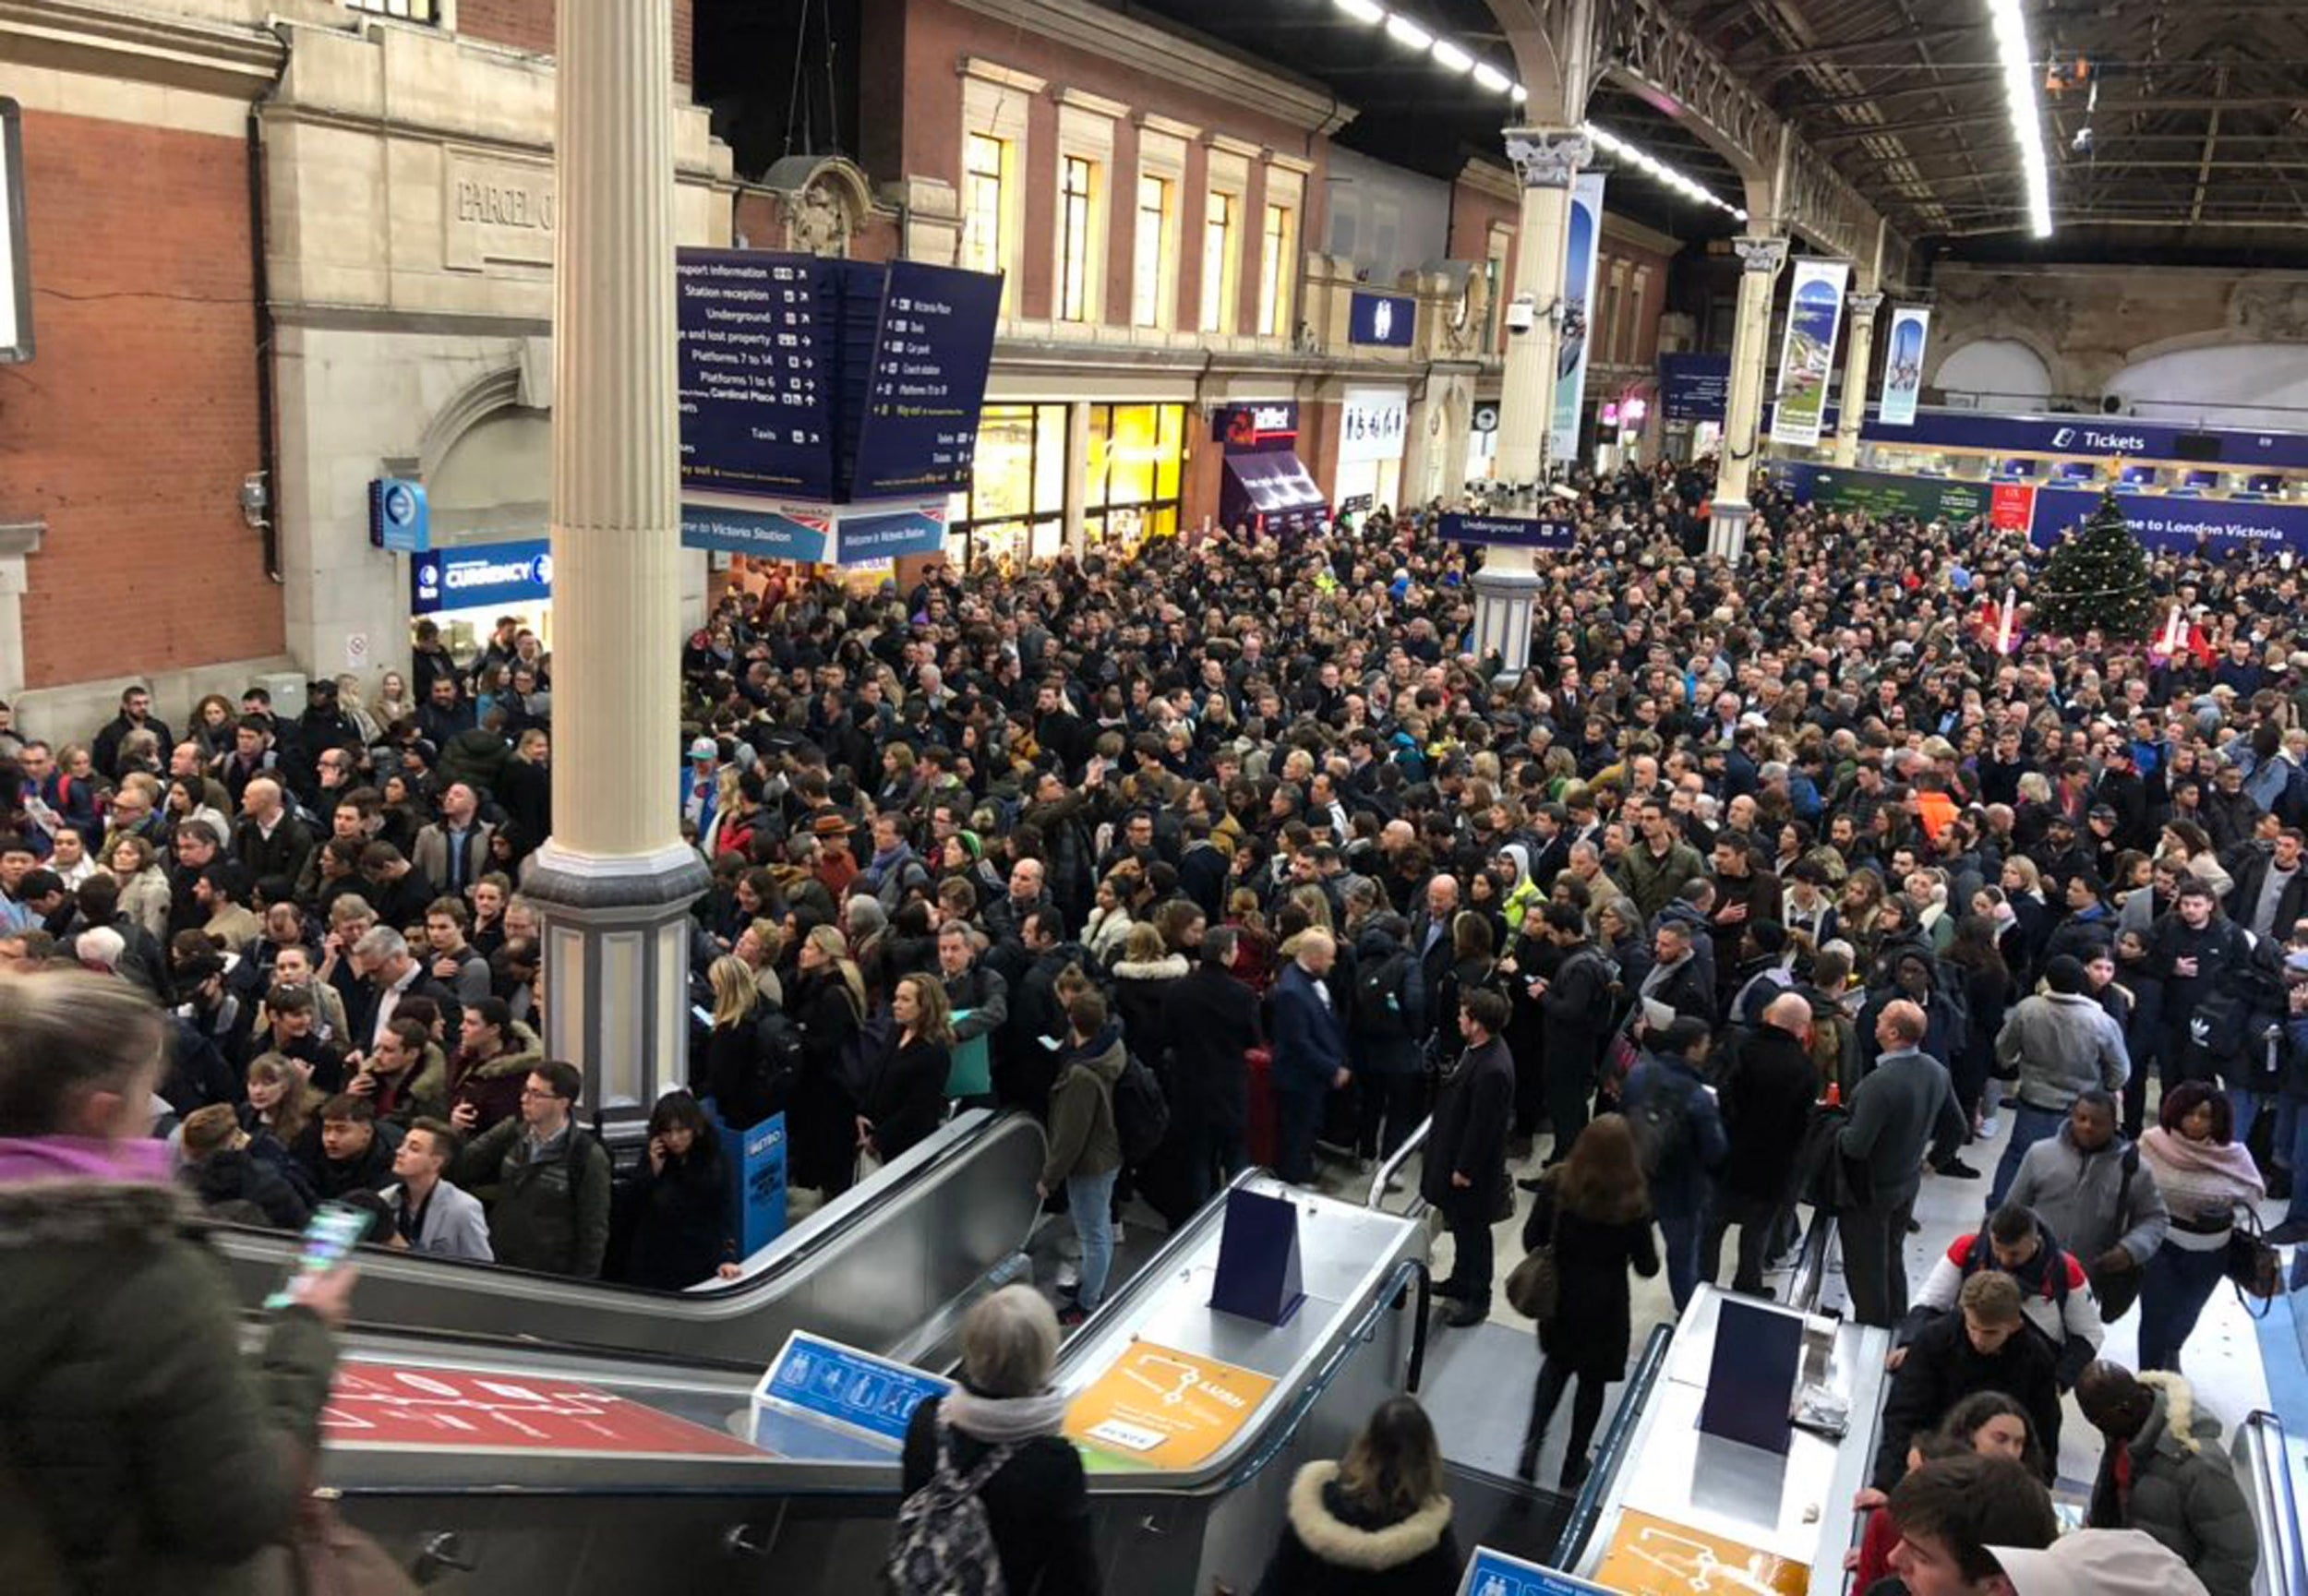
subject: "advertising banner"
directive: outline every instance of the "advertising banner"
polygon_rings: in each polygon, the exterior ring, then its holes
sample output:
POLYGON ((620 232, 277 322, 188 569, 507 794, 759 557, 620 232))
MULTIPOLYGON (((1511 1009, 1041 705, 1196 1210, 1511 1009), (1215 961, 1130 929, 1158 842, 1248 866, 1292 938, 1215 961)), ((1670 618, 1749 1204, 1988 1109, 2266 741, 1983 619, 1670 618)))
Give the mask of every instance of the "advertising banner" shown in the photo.
POLYGON ((841 517, 836 533, 838 562, 845 567, 938 552, 943 548, 946 532, 946 510, 917 508, 884 513, 841 517))
POLYGON ((1416 301, 1411 296, 1356 290, 1350 294, 1350 344, 1356 345, 1409 348, 1414 342, 1416 301))
POLYGON ((682 508, 682 544, 685 547, 810 563, 823 563, 828 558, 833 519, 829 511, 813 512, 795 508, 751 510, 685 502, 682 508))
POLYGON ((1296 402, 1277 401, 1226 404, 1213 410, 1212 437, 1228 455, 1292 449, 1300 426, 1296 402))
POLYGON ((368 1360, 341 1362, 318 1425, 325 1449, 428 1451, 514 1450, 590 1457, 654 1458, 749 1457, 758 1454, 736 1437, 562 1377, 531 1372, 408 1367, 368 1360))
POLYGON ((1726 1571, 1740 1571, 1736 1589, 1758 1596, 1805 1596, 1810 1584, 1809 1566, 1717 1534, 1629 1508, 1624 1510, 1595 1580, 1606 1590, 1665 1596, 1720 1591, 1727 1583, 1726 1571))
POLYGON ((1999 483, 1993 486, 1989 515, 1990 524, 1999 530, 2013 531, 2027 531, 2032 527, 2038 489, 2034 485, 2022 483, 1999 483))
POLYGON ((1877 418, 1881 426, 1906 427, 1913 424, 1920 392, 1930 311, 1925 306, 1903 306, 1893 310, 1877 418))
POLYGON ((1808 462, 1771 461, 1769 464, 1773 475, 1788 483, 1799 501, 1882 518, 1907 516, 1921 522, 1964 522, 1989 511, 1989 484, 1907 474, 1822 466, 1808 462))
POLYGON ((857 498, 963 491, 970 486, 976 434, 990 366, 1003 284, 1002 277, 899 259, 889 266, 849 491, 857 498))
POLYGON ((1129 1342, 1112 1365, 1076 1398, 1067 1410, 1064 1433, 1085 1448, 1090 1467, 1179 1470, 1194 1469, 1215 1454, 1255 1415, 1277 1384, 1270 1376, 1201 1355, 1186 1353, 1146 1340, 1129 1342))
POLYGON ((421 616, 473 608, 494 608, 550 599, 552 561, 548 538, 438 549, 412 559, 412 615, 421 616))
POLYGON ((732 1178, 733 1233, 738 1259, 745 1259, 784 1233, 787 1219, 787 1142, 785 1115, 781 1112, 739 1133, 715 1120, 722 1148, 734 1150, 736 1156, 726 1158, 732 1178))
MULTIPOLYGON (((2308 554, 2308 506, 2276 502, 2187 498, 2119 493, 2119 502, 2134 534, 2149 552, 2191 552, 2201 544, 2212 558, 2255 552, 2273 555, 2281 550, 2308 554)), ((2040 546, 2051 546, 2098 508, 2100 496, 2097 489, 2038 488, 2031 523, 2031 540, 2040 546)))
POLYGON ((1720 425, 1726 419, 1731 357, 1726 354, 1664 354, 1660 358, 1660 386, 1663 420, 1669 422, 1712 422, 1720 425))
POLYGON ((1569 240, 1562 293, 1563 316, 1557 349, 1557 366, 1547 446, 1548 458, 1567 461, 1576 454, 1590 342, 1590 319, 1604 202, 1605 176, 1599 173, 1581 173, 1571 190, 1569 218, 1569 240))
POLYGON ((1551 550, 1569 550, 1576 542, 1576 524, 1569 520, 1552 520, 1504 515, 1478 515, 1447 511, 1440 519, 1439 534, 1443 541, 1506 546, 1551 550))
POLYGON ((1403 456, 1407 429, 1407 391, 1398 388, 1349 388, 1342 402, 1339 461, 1343 463, 1398 460, 1403 456))
POLYGON ((1810 447, 1819 441, 1841 318, 1848 263, 1804 258, 1797 263, 1785 330, 1770 437, 1777 444, 1810 447))

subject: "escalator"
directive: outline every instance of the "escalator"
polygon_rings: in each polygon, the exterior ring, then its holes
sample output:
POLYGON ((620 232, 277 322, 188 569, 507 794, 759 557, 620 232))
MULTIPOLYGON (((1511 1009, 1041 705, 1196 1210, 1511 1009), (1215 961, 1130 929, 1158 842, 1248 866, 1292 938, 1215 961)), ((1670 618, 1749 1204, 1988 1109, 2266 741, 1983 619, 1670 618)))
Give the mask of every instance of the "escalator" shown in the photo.
POLYGON ((2308 1591, 2308 1544, 2304 1544, 2299 1517, 2299 1499, 2308 1489, 2308 1438, 2290 1436, 2278 1415, 2262 1410, 2252 1413, 2238 1429, 2233 1449, 2240 1481, 2251 1508, 2259 1541, 2260 1566, 2254 1583, 2257 1596, 2287 1596, 2308 1591))
MULTIPOLYGON (((855 1434, 828 1423, 822 1447, 791 1413, 759 1422, 751 1377, 663 1357, 496 1346, 453 1337, 372 1331, 348 1338, 349 1370, 325 1423, 324 1477, 350 1518, 444 1591, 592 1591, 711 1580, 713 1590, 833 1593, 875 1589, 897 1502, 898 1473, 888 1447, 861 1454, 855 1434)), ((1246 1393, 1185 1450, 1125 1457, 1112 1442, 1088 1443, 1096 1537, 1110 1592, 1166 1592, 1253 1590, 1271 1550, 1292 1474, 1306 1460, 1338 1457, 1376 1404, 1418 1381, 1427 1313, 1424 1229, 1418 1221, 1291 1190, 1251 1172, 1190 1221, 1064 1346, 1053 1380, 1088 1425, 1115 1375, 1155 1365, 1199 1369, 1200 1386, 1246 1393), (1277 1326, 1220 1312, 1209 1305, 1233 1191, 1283 1198, 1295 1209, 1304 1301, 1277 1326)), ((1571 1505, 1507 1482, 1521 1517, 1517 1544, 1555 1544, 1571 1505)), ((1136 1446, 1119 1408, 1092 1434, 1136 1446)))
MULTIPOLYGON (((803 1327, 868 1350, 926 1353, 939 1344, 968 1303, 1013 1267, 1040 1212, 1035 1187, 1047 1147, 1041 1125, 1028 1114, 966 1111, 852 1191, 826 1205, 744 1263, 740 1278, 677 1293, 629 1288, 371 1248, 363 1251, 354 1312, 361 1326, 552 1343, 559 1347, 641 1354, 758 1370, 795 1329, 803 1327)), ((254 1306, 277 1287, 293 1260, 297 1237, 230 1228, 217 1234, 244 1304, 254 1306)))

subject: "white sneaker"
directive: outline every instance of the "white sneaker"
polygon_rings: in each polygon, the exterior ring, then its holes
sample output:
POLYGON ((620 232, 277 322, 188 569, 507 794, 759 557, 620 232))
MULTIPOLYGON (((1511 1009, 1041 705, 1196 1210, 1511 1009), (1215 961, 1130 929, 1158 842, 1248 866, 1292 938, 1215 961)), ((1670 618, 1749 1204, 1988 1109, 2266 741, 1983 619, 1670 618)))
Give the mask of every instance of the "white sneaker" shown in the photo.
POLYGON ((1070 1263, 1061 1264, 1056 1275, 1055 1283, 1060 1290, 1074 1290, 1080 1283, 1079 1266, 1070 1263))
POLYGON ((1988 1115, 1981 1122, 1977 1135, 1979 1140, 1991 1140, 1999 1134, 2001 1130, 2001 1121, 1999 1115, 1988 1115))

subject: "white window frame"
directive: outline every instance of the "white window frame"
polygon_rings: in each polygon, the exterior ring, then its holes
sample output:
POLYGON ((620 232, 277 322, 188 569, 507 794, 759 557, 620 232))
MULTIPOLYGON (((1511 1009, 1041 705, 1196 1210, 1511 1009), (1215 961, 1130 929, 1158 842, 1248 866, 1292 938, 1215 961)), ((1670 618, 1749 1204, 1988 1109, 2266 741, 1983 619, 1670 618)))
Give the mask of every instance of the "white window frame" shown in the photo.
POLYGON ((1171 331, 1181 327, 1180 282, 1184 228, 1188 215, 1187 162, 1189 143, 1199 136, 1199 128, 1148 113, 1141 113, 1133 118, 1138 133, 1136 175, 1166 184, 1166 211, 1159 245, 1150 254, 1140 246, 1134 185, 1131 246, 1134 253, 1131 317, 1132 325, 1142 330, 1171 331), (1140 311, 1149 295, 1152 301, 1152 319, 1144 318, 1140 311))
MULTIPOLYGON (((1018 313, 1025 240, 1025 174, 1033 170, 1029 126, 1031 99, 1047 88, 1045 79, 979 57, 964 56, 957 66, 963 78, 961 143, 956 155, 956 177, 966 231, 968 216, 966 167, 968 135, 975 134, 997 140, 1004 148, 1000 240, 995 252, 1004 279, 1001 314, 1014 318, 1018 313)), ((970 259, 968 239, 957 240, 962 259, 970 259)))
POLYGON ((1205 136, 1207 149, 1206 175, 1196 247, 1202 268, 1195 327, 1205 335, 1234 336, 1240 330, 1240 293, 1248 183, 1248 160, 1256 148, 1220 134, 1205 136), (1211 273, 1212 229, 1222 214, 1226 222, 1224 245, 1215 284, 1211 273))

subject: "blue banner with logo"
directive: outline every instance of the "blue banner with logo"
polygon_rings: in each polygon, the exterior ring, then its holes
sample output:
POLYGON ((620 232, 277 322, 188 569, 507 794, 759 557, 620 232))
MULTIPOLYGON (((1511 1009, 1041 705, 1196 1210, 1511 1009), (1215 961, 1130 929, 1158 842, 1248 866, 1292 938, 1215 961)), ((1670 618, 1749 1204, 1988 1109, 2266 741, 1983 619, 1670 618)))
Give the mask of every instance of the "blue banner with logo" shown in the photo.
POLYGON ((954 1387, 946 1379, 804 1332, 792 1333, 755 1392, 756 1400, 775 1401, 801 1413, 863 1432, 893 1445, 903 1445, 913 1410, 927 1398, 947 1395, 954 1387))
MULTIPOLYGON (((2308 552, 2308 505, 2165 496, 2119 492, 2118 500, 2134 534, 2150 552, 2192 552, 2201 544, 2213 558, 2238 553, 2308 552)), ((2040 546, 2050 546, 2097 510, 2101 496, 2097 489, 2043 487, 2035 489, 2035 510, 2030 524, 2031 540, 2040 546)))
POLYGON ((437 549, 415 557, 412 563, 412 614, 420 616, 472 608, 496 608, 550 600, 552 566, 549 539, 536 539, 437 549))
POLYGON ((836 533, 838 561, 846 566, 940 552, 947 532, 944 512, 916 509, 884 513, 842 516, 836 533))
POLYGON ((785 1115, 781 1112, 740 1132, 715 1122, 732 1182, 733 1237, 739 1260, 749 1258, 785 1232, 787 1220, 787 1139, 785 1115))
POLYGON ((956 492, 970 485, 980 412, 989 374, 1003 278, 901 259, 889 265, 848 492, 855 498, 956 492))
POLYGON ((1720 425, 1725 421, 1730 374, 1730 356, 1726 354, 1681 353, 1660 355, 1660 390, 1663 419, 1672 422, 1711 422, 1720 425))
POLYGON ((823 563, 829 558, 832 515, 794 510, 754 510, 687 503, 682 508, 682 545, 686 547, 811 563, 823 563))
POLYGON ((422 553, 430 547, 428 498, 424 486, 417 482, 396 478, 379 478, 369 484, 369 510, 370 540, 373 546, 396 553, 422 553))
MULTIPOLYGON (((1886 426, 1880 414, 1869 414, 1861 430, 1863 441, 1919 447, 1958 449, 1988 452, 2052 454, 2220 466, 2229 471, 2308 470, 2308 434, 2211 428, 2197 429, 2123 418, 2076 416, 2033 416, 1935 409, 1918 411, 1911 426, 1886 426)), ((1835 409, 1830 407, 1828 430, 1832 431, 1835 409)))
POLYGON ((1351 292, 1349 342, 1352 345, 1409 348, 1414 343, 1416 302, 1412 296, 1358 290, 1351 292))
POLYGON ((1536 549, 1567 550, 1575 546, 1577 528, 1571 520, 1447 512, 1440 518, 1439 535, 1444 541, 1518 546, 1536 549))

